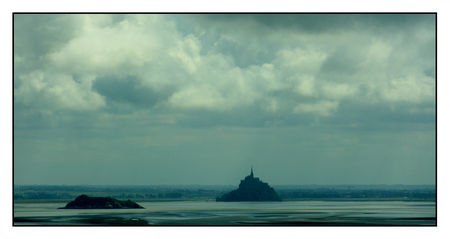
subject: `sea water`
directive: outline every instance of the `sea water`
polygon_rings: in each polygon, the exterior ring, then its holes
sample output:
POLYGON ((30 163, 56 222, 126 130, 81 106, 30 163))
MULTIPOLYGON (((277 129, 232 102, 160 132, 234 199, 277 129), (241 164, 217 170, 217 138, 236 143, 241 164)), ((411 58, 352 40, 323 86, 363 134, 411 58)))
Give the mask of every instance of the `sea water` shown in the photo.
POLYGON ((309 226, 322 225, 436 225, 436 203, 431 201, 381 201, 294 201, 272 202, 231 202, 197 201, 145 202, 136 201, 145 209, 57 209, 66 205, 63 203, 14 203, 14 225, 94 225, 101 226, 106 225, 125 226, 177 225, 192 225, 196 226, 217 225, 243 226, 250 225, 260 225, 264 226, 279 225, 309 226))

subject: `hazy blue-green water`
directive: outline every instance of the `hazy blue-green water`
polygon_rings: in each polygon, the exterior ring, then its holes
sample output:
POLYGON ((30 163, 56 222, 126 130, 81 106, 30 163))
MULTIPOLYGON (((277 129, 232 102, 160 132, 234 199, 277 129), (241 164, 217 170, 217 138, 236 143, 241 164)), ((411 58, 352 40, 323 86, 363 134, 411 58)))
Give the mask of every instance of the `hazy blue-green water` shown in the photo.
POLYGON ((432 225, 436 225, 435 202, 423 201, 297 201, 275 202, 226 202, 204 201, 176 201, 172 202, 137 202, 146 209, 56 209, 65 206, 65 203, 14 203, 14 225, 432 225))

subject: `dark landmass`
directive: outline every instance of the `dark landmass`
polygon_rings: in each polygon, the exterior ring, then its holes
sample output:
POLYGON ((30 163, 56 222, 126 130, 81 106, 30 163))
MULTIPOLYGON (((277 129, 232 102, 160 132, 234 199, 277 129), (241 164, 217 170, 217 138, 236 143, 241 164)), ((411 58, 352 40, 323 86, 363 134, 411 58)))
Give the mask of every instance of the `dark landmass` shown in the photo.
POLYGON ((90 197, 84 194, 79 196, 73 201, 69 202, 65 207, 59 209, 113 209, 134 208, 144 208, 131 200, 123 201, 107 197, 90 197))
POLYGON ((241 201, 281 201, 280 197, 273 188, 268 185, 267 183, 263 182, 258 178, 253 176, 253 169, 250 175, 240 182, 239 188, 223 195, 223 196, 216 198, 216 201, 232 202, 241 201))

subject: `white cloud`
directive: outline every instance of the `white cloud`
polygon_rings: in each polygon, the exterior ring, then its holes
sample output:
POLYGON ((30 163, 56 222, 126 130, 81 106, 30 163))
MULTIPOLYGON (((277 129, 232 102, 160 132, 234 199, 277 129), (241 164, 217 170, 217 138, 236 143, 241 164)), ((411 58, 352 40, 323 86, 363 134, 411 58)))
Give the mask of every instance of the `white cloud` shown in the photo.
POLYGON ((20 104, 31 105, 35 108, 41 109, 50 108, 54 109, 85 110, 95 110, 105 106, 105 101, 101 95, 91 90, 92 77, 82 77, 76 81, 71 75, 61 74, 51 74, 38 71, 25 75, 19 76, 19 80, 23 82, 19 87, 15 89, 15 101, 20 104))
POLYGON ((295 88, 296 92, 301 95, 303 96, 307 96, 309 97, 318 95, 317 94, 317 90, 315 84, 316 84, 314 76, 306 75, 301 77, 300 76, 300 81, 296 87, 295 88))
POLYGON ((323 93, 323 97, 330 99, 335 99, 340 100, 346 98, 351 97, 355 95, 357 91, 356 87, 349 84, 329 83, 324 83, 321 89, 323 93))
POLYGON ((169 55, 175 58, 180 61, 180 62, 185 68, 189 73, 193 74, 202 63, 200 55, 199 55, 201 47, 199 42, 197 38, 191 35, 190 35, 178 42, 177 45, 169 50, 169 55))
POLYGON ((50 63, 59 69, 68 72, 80 74, 81 73, 91 73, 102 74, 114 72, 119 73, 125 69, 139 68, 154 61, 158 61, 160 57, 166 55, 169 47, 175 44, 173 35, 174 31, 173 26, 164 21, 164 19, 158 15, 150 15, 145 18, 138 15, 131 15, 121 22, 114 25, 110 25, 104 24, 107 17, 100 15, 81 15, 79 20, 84 23, 83 29, 75 38, 70 41, 60 50, 49 54, 48 56, 50 63), (96 21, 97 17, 102 20, 96 21))
POLYGON ((207 86, 197 86, 180 90, 172 95, 169 100, 169 104, 174 107, 178 108, 191 109, 203 109, 220 110, 227 106, 226 101, 213 87, 207 86))
POLYGON ((367 47, 366 54, 365 52, 366 58, 366 64, 375 65, 386 63, 389 59, 388 59, 392 51, 392 46, 388 43, 381 41, 375 41, 370 44, 367 47))
POLYGON ((389 82, 381 93, 381 97, 385 100, 392 103, 401 102, 414 103, 427 102, 433 101, 435 97, 435 90, 434 79, 427 77, 422 76, 422 77, 414 75, 410 75, 405 77, 394 79, 389 82))
POLYGON ((322 63, 326 59, 327 55, 319 50, 315 49, 306 49, 298 47, 293 49, 285 49, 281 50, 277 53, 277 57, 274 60, 275 64, 282 70, 288 72, 288 74, 297 73, 305 74, 318 72, 322 63))

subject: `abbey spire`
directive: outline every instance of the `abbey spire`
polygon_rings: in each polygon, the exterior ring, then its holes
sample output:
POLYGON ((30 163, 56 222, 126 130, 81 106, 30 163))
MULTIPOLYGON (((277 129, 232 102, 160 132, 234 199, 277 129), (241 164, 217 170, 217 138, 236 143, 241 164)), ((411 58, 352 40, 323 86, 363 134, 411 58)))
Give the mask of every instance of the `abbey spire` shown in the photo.
POLYGON ((262 181, 257 177, 254 177, 253 166, 251 168, 250 175, 246 176, 243 180, 241 180, 238 188, 221 196, 216 198, 216 201, 222 201, 226 202, 235 201, 281 201, 280 197, 273 188, 268 185, 269 184, 262 181))

